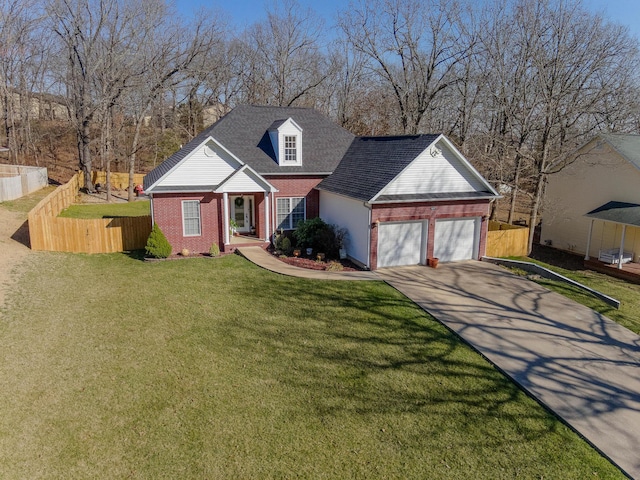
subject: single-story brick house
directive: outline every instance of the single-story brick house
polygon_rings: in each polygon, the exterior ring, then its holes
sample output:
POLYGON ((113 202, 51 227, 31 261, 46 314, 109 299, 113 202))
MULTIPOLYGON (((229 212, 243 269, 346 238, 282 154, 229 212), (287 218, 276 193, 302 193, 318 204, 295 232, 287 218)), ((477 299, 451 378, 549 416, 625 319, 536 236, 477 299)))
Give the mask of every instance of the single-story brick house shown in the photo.
POLYGON ((427 257, 439 257, 442 262, 480 258, 484 253, 490 202, 499 195, 443 135, 421 135, 390 137, 355 137, 313 109, 285 107, 240 106, 230 112, 145 176, 144 187, 151 199, 153 221, 159 225, 176 253, 185 247, 193 252, 207 252, 214 242, 224 251, 232 251, 238 244, 230 233, 232 227, 242 234, 268 245, 274 230, 294 230, 299 220, 320 217, 347 230, 346 253, 354 260, 371 269, 396 265, 425 264, 427 257))

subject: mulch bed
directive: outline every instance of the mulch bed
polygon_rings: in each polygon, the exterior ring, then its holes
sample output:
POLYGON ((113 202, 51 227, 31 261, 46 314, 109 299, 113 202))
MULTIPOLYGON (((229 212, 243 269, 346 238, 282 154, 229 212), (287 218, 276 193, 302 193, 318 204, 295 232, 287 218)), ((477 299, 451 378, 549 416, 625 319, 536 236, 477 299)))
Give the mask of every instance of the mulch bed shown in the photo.
MULTIPOLYGON (((315 260, 317 259, 302 257, 292 257, 276 255, 272 250, 268 251, 276 258, 283 262, 293 266, 314 270, 318 270, 322 271, 328 269, 330 262, 320 262, 315 260)), ((362 271, 363 269, 358 267, 356 264, 348 260, 334 260, 342 265, 344 269, 340 270, 346 272, 353 271, 362 271)))

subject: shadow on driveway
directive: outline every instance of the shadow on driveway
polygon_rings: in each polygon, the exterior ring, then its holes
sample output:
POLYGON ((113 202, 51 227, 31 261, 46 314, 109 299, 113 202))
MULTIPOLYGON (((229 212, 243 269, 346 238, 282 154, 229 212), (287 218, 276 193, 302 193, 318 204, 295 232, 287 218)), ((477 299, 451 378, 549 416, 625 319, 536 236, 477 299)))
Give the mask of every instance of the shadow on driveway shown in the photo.
POLYGON ((517 276, 495 265, 474 261, 441 265, 437 270, 418 266, 377 270, 380 277, 412 300, 456 333, 563 420, 632 477, 640 479, 640 337, 627 329, 591 310, 522 277, 517 276))

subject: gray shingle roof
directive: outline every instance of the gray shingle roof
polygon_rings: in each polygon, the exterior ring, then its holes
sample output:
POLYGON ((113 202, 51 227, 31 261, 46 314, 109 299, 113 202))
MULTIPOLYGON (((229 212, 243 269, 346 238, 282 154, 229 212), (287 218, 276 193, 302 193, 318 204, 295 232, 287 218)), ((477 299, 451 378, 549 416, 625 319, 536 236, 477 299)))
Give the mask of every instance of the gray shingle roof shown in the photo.
POLYGON ((237 107, 201 133, 157 167, 146 175, 144 182, 145 189, 156 182, 190 153, 207 138, 211 136, 242 161, 250 166, 261 175, 270 174, 312 174, 333 172, 351 143, 354 137, 351 133, 336 124, 314 109, 288 107, 251 106, 246 105, 237 107), (302 146, 302 165, 281 167, 277 164, 275 154, 268 132, 275 122, 284 120, 291 118, 303 129, 302 146))
POLYGON ((369 201, 400 173, 421 153, 438 138, 438 134, 424 135, 376 137, 359 137, 354 140, 340 163, 332 175, 322 181, 317 188, 364 201, 369 201))
POLYGON ((602 220, 623 224, 638 226, 640 226, 640 205, 636 204, 621 202, 611 201, 587 213, 585 216, 602 220))

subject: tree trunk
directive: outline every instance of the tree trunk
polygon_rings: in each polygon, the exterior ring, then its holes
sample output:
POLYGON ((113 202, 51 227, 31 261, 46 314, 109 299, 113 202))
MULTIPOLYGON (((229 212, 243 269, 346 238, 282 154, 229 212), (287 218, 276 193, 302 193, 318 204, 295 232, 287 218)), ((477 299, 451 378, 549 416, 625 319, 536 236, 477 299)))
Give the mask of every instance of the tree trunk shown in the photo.
POLYGON ((541 204, 544 192, 544 188, 546 180, 546 174, 541 172, 538 178, 534 200, 531 212, 530 222, 529 229, 528 251, 528 255, 530 255, 533 247, 534 236, 537 223, 539 209, 541 204))
POLYGON ((84 177, 85 188, 88 193, 95 193, 95 189, 92 182, 91 173, 92 164, 91 166, 90 141, 90 129, 89 120, 85 119, 82 123, 81 135, 79 139, 80 161, 80 168, 83 173, 84 177))
POLYGON ((141 128, 143 123, 144 115, 141 115, 139 119, 138 117, 135 122, 136 123, 134 135, 132 143, 132 149, 129 162, 129 168, 128 201, 130 202, 135 200, 134 183, 134 179, 136 158, 136 154, 138 146, 141 128))
POLYGON ((515 209, 519 187, 520 176, 522 163, 522 156, 518 154, 516 159, 516 163, 512 193, 509 212, 507 222, 512 225, 514 219, 515 209))

